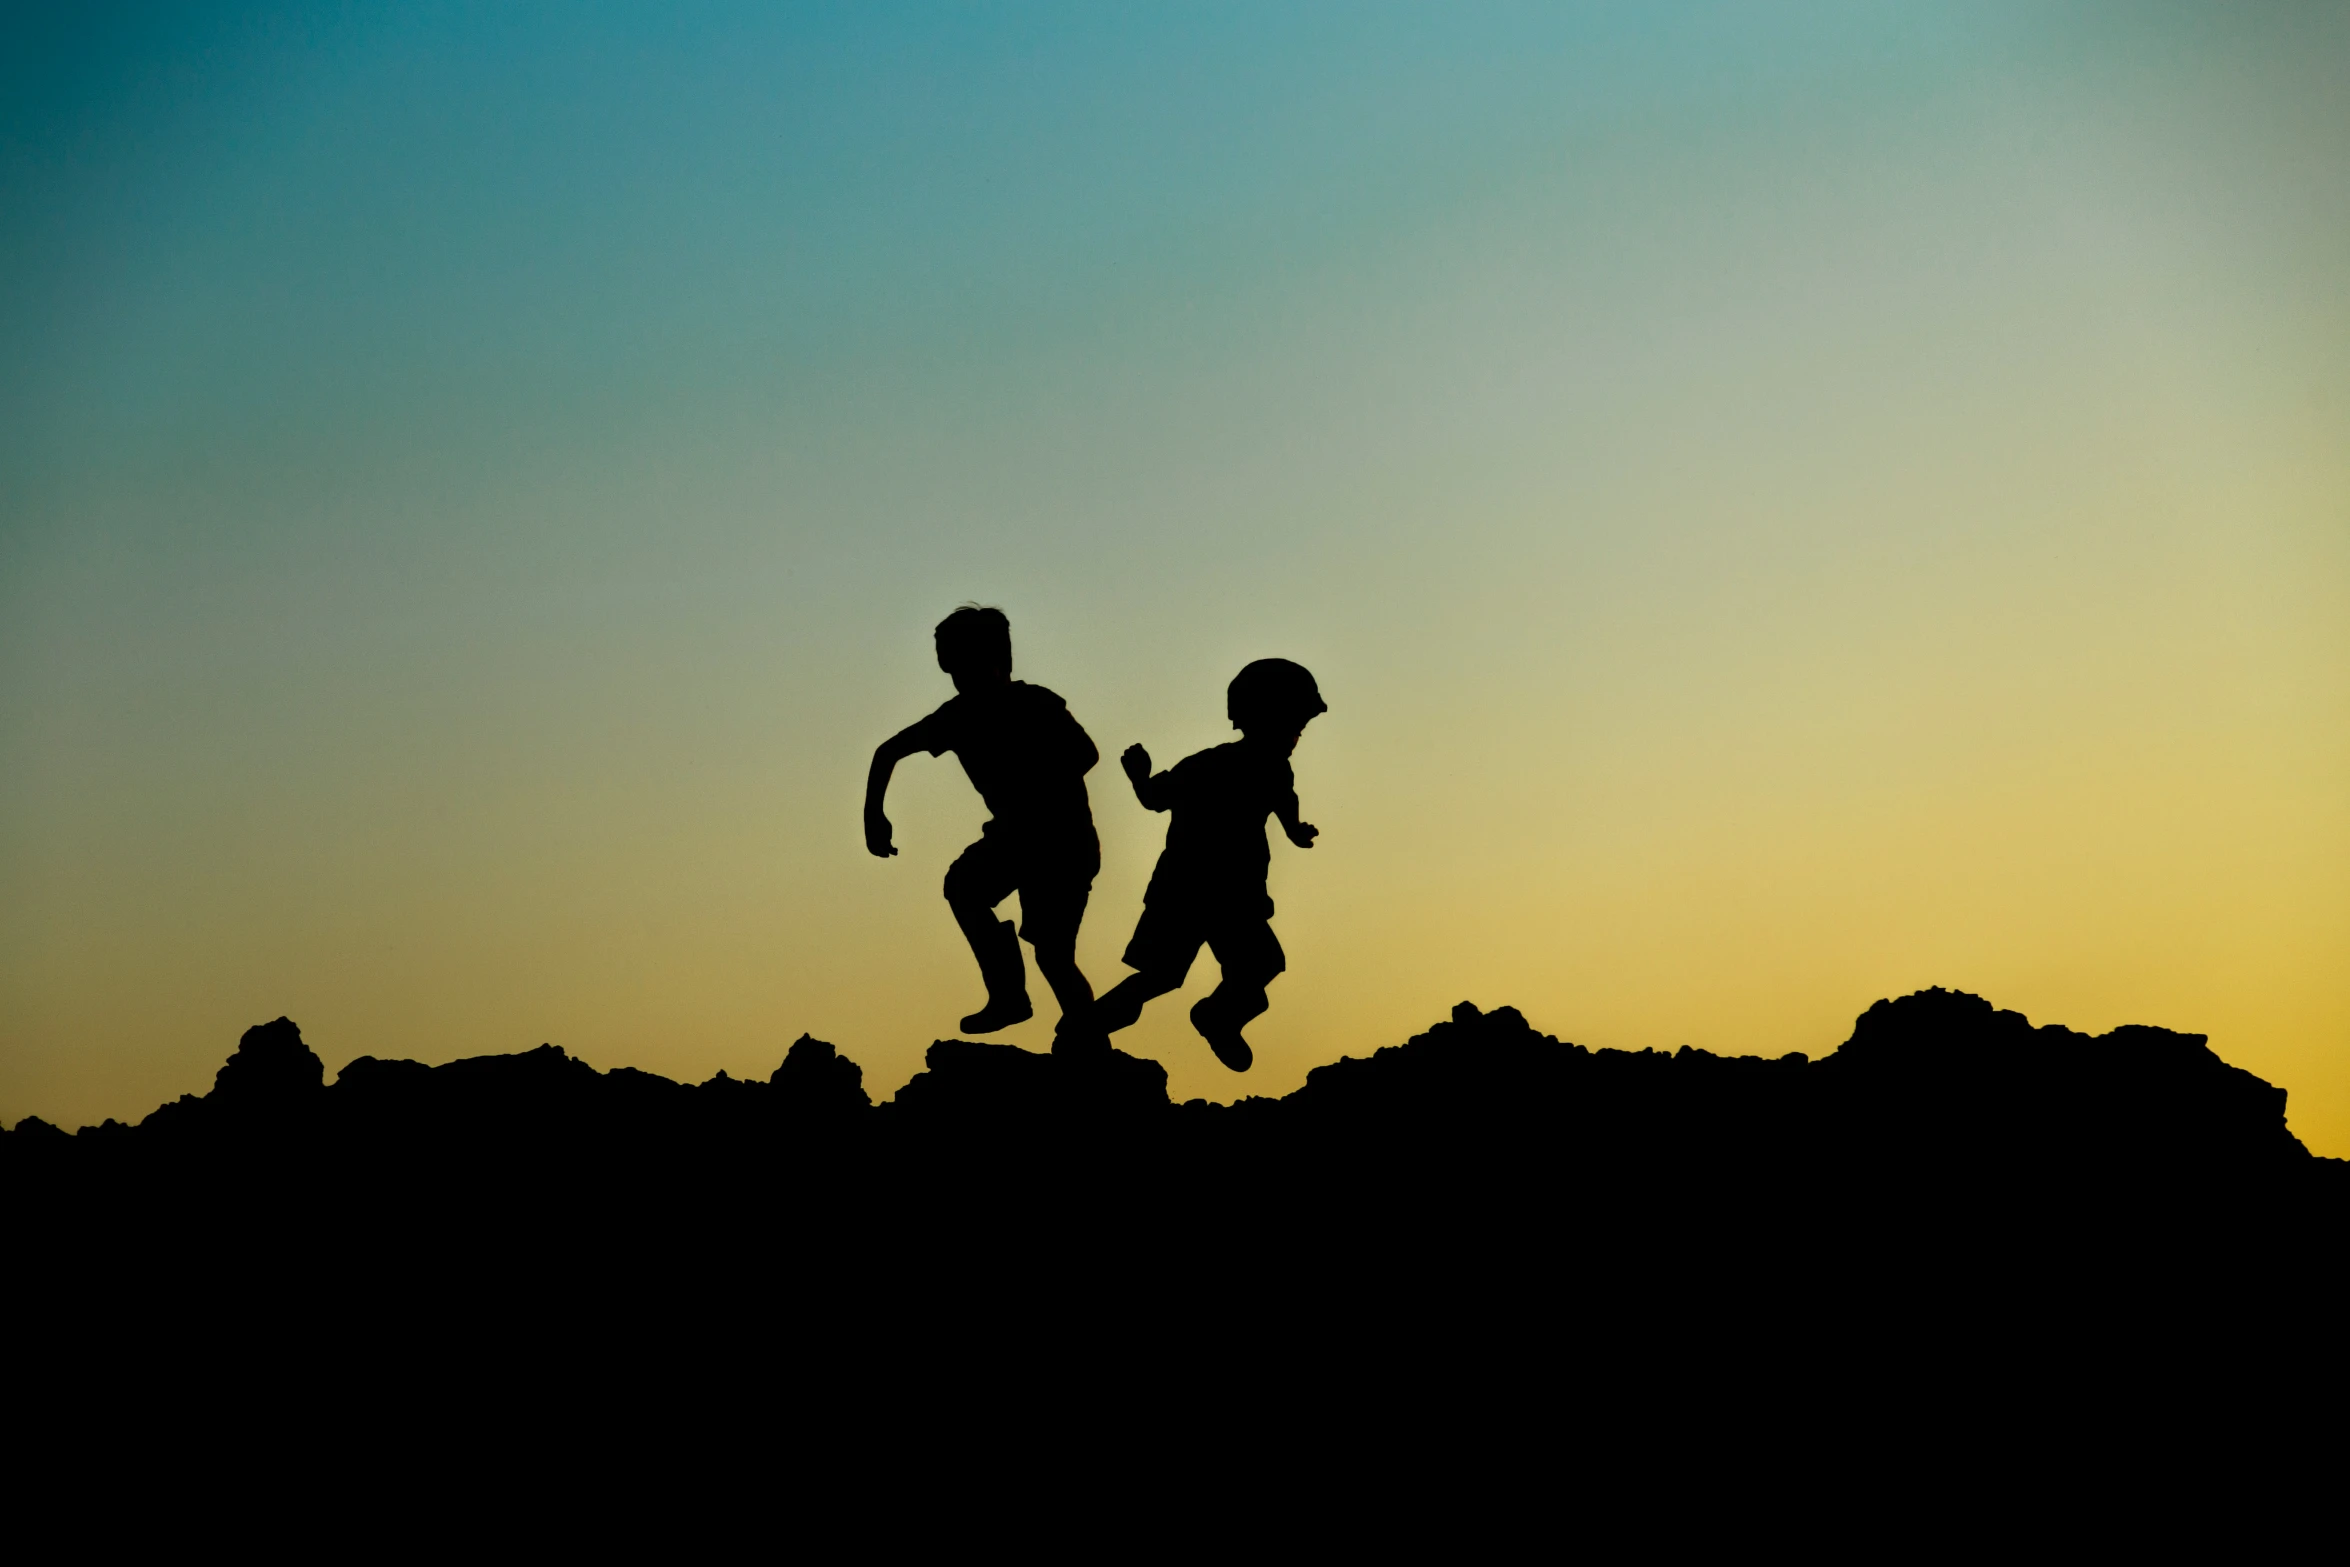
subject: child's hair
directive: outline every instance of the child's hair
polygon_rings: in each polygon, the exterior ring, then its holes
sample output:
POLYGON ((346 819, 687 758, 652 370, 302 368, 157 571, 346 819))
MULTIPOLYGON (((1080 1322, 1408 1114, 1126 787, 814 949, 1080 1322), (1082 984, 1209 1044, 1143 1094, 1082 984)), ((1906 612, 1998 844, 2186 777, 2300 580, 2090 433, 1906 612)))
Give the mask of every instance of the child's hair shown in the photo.
POLYGON ((999 668, 1008 674, 1012 666, 1012 652, 1008 619, 1000 609, 965 603, 939 623, 934 631, 938 664, 944 670, 999 668))
POLYGON ((1228 687, 1227 710, 1231 724, 1245 732, 1263 727, 1275 731, 1302 726, 1327 708, 1312 674, 1302 666, 1288 659, 1270 658, 1253 661, 1241 670, 1228 687))

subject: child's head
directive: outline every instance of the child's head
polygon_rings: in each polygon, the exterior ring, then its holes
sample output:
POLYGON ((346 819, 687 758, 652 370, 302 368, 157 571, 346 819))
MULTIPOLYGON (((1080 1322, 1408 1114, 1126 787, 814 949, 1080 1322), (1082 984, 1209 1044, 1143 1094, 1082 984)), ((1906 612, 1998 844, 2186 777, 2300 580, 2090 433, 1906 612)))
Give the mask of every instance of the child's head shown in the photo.
POLYGON ((1231 723, 1251 740, 1270 741, 1286 739, 1291 745, 1310 719, 1328 710, 1312 674, 1302 666, 1283 658, 1255 660, 1241 670, 1228 687, 1227 710, 1231 723))
POLYGON ((933 631, 939 668, 953 676, 959 691, 969 684, 1008 679, 1013 665, 1008 619, 1000 609, 967 604, 950 613, 933 631))

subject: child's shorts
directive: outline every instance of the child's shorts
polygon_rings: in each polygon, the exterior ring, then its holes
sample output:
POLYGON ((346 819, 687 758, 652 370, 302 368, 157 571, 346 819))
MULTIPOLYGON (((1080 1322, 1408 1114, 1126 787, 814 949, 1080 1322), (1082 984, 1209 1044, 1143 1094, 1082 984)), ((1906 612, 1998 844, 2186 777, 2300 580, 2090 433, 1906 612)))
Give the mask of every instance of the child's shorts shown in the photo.
POLYGON ((1252 913, 1236 918, 1173 902, 1146 906, 1122 958, 1126 965, 1139 971, 1171 976, 1180 984, 1204 943, 1220 963, 1224 984, 1261 987, 1286 969, 1285 955, 1266 917, 1252 913))
POLYGON ((972 899, 992 908, 1017 891, 1021 901, 1020 933, 1034 946, 1074 941, 1086 910, 1099 852, 1083 842, 1040 849, 998 833, 987 833, 958 856, 947 872, 944 891, 951 902, 972 899))

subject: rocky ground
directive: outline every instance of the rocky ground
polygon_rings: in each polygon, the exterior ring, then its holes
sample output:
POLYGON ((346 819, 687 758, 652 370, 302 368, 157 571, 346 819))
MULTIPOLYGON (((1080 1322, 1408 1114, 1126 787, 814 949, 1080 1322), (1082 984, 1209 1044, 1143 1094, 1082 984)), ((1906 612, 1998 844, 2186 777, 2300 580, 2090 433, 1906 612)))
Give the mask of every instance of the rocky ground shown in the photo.
POLYGON ((1159 1065, 1117 1053, 1069 1059, 950 1039, 888 1104, 872 1105, 853 1061, 802 1037, 768 1080, 681 1084, 628 1068, 601 1073, 552 1047, 438 1065, 360 1058, 332 1082, 288 1019, 249 1030, 207 1094, 74 1134, 26 1120, 0 1138, 21 1339, 70 1364, 162 1375, 190 1364, 335 1368, 315 1397, 378 1402, 452 1375, 522 1378, 545 1401, 688 1380, 704 1396, 822 1403, 838 1419, 883 1419, 896 1401, 1018 1403, 1048 1384, 1206 1419, 1222 1397, 1309 1399, 1377 1422, 1405 1402, 1607 1407, 1654 1438, 1686 1409, 1710 1421, 1907 1419, 2017 1399, 2156 1413, 2294 1395, 2339 1354, 2350 1162, 2313 1158, 2285 1129, 2284 1092, 2216 1058, 2201 1037, 2136 1026, 2092 1038, 1937 989, 1875 1004, 1822 1060, 1584 1049, 1469 1003, 1410 1041, 1323 1067, 1285 1098, 1171 1104, 1159 1065))

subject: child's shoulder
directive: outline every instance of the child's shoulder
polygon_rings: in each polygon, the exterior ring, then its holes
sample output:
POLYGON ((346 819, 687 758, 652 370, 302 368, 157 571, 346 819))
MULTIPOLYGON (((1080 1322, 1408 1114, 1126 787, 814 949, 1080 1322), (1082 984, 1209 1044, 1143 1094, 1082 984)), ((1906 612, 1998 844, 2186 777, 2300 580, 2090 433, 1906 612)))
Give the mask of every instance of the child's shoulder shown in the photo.
POLYGON ((1240 759, 1242 747, 1239 741, 1222 743, 1193 753, 1176 764, 1176 768, 1201 773, 1220 770, 1230 766, 1240 759))
POLYGON ((1016 723, 1044 719, 1067 710, 1065 700, 1045 687, 1013 680, 993 693, 957 693, 936 710, 932 717, 941 723, 958 727, 993 727, 1008 722, 1016 723))
POLYGON ((1172 771, 1182 775, 1186 782, 1224 790, 1253 792, 1261 788, 1279 790, 1289 785, 1292 775, 1287 758, 1269 756, 1239 740, 1200 750, 1178 762, 1172 771))
POLYGON ((1048 688, 1024 681, 1014 680, 1007 687, 1007 696, 1010 701, 1034 709, 1064 709, 1067 705, 1065 699, 1048 688))

